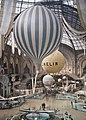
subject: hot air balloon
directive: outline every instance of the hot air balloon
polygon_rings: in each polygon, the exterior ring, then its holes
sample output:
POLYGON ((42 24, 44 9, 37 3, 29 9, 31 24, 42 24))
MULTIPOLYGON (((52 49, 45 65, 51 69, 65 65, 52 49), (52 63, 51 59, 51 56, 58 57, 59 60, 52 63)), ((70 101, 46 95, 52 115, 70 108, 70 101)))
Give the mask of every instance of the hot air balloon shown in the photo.
POLYGON ((48 73, 57 73, 58 71, 58 74, 63 67, 64 67, 65 59, 61 52, 60 52, 57 50, 51 54, 43 59, 42 64, 43 69, 48 73))
POLYGON ((32 60, 35 64, 36 68, 36 73, 35 82, 37 77, 37 76, 39 72, 39 67, 40 69, 41 62, 43 59, 45 57, 51 53, 56 50, 59 44, 61 39, 62 33, 61 25, 59 21, 53 12, 47 8, 41 5, 37 4, 36 5, 29 8, 22 12, 17 18, 15 22, 14 29, 14 35, 16 43, 20 49, 24 51, 32 60))
POLYGON ((51 75, 45 75, 43 78, 43 82, 44 86, 50 86, 54 84, 55 82, 55 81, 51 75))

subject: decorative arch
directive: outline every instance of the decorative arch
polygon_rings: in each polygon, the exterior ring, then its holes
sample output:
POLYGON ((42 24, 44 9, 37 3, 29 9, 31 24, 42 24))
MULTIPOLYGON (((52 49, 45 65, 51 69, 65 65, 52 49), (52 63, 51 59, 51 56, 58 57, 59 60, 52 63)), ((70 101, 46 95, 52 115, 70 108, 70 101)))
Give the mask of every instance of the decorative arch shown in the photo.
POLYGON ((24 69, 27 64, 28 68, 30 67, 30 62, 26 61, 24 63, 24 69))
POLYGON ((31 68, 30 70, 31 67, 30 62, 26 61, 24 63, 24 74, 28 74, 26 75, 31 76, 31 68))
POLYGON ((69 56, 71 55, 65 54, 65 60, 66 58, 65 62, 66 60, 64 68, 65 72, 69 72, 72 73, 73 71, 72 64, 73 64, 71 60, 72 58, 69 56))
POLYGON ((0 84, 0 95, 3 96, 3 85, 1 81, 0 84))
POLYGON ((10 74, 13 74, 14 72, 14 61, 12 56, 10 59, 10 65, 9 70, 10 74))
POLYGON ((20 63, 19 62, 18 58, 16 58, 16 64, 20 63))
POLYGON ((14 65, 14 61, 12 56, 10 59, 10 63, 14 65))
POLYGON ((81 61, 81 67, 82 75, 86 74, 85 70, 86 72, 86 59, 85 59, 81 61))
POLYGON ((26 65, 24 68, 24 73, 27 74, 31 71, 30 70, 27 64, 26 65))
POLYGON ((85 69, 86 65, 86 56, 85 56, 82 54, 78 56, 78 64, 77 62, 78 69, 78 73, 81 78, 84 74, 84 71, 83 70, 85 69))
POLYGON ((4 97, 6 97, 10 94, 9 87, 9 79, 7 75, 0 75, 0 95, 4 97))
POLYGON ((8 72, 8 60, 6 56, 4 56, 4 73, 7 74, 8 72))
POLYGON ((8 69, 8 60, 6 56, 4 56, 4 64, 5 62, 8 69))
POLYGON ((61 51, 65 58, 65 63, 64 67, 61 72, 64 72, 75 73, 75 57, 72 51, 68 46, 64 45, 62 47, 61 45, 60 51, 61 51))
POLYGON ((16 58, 15 69, 15 74, 18 74, 19 72, 19 62, 18 58, 16 58))

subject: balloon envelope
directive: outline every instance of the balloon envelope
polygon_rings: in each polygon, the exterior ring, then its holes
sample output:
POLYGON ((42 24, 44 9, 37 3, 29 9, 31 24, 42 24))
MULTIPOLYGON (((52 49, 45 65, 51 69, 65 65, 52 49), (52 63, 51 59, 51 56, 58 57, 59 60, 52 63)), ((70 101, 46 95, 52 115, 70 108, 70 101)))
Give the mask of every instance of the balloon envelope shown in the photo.
POLYGON ((56 50, 60 42, 62 34, 62 31, 61 26, 59 21, 53 12, 47 8, 41 5, 36 5, 27 9, 18 16, 15 22, 14 29, 14 35, 16 43, 19 47, 20 48, 36 63, 39 67, 43 58, 51 53, 56 50))
POLYGON ((45 75, 43 78, 43 84, 46 86, 50 86, 54 84, 55 82, 55 81, 51 75, 45 75))
POLYGON ((60 72, 60 71, 64 66, 65 61, 64 57, 61 52, 57 51, 54 52, 45 58, 44 58, 42 62, 42 66, 45 71, 47 71, 47 73, 55 73, 60 72))

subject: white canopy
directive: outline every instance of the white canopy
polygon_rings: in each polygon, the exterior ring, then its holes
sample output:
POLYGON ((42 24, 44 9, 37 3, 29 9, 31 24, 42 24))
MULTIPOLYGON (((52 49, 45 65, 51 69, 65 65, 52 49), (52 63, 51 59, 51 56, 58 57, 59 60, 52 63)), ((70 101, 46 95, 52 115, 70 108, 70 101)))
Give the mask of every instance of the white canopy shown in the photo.
POLYGON ((86 95, 86 91, 82 90, 75 92, 75 94, 84 95, 86 95))

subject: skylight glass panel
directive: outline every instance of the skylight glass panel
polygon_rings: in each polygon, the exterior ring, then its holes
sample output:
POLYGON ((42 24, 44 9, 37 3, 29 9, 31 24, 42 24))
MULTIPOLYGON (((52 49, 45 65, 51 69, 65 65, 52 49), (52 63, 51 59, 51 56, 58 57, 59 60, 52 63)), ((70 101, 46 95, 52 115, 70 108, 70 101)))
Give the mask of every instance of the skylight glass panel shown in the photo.
POLYGON ((72 44, 69 39, 67 34, 65 33, 63 33, 63 37, 61 43, 65 44, 73 48, 72 44))
POLYGON ((22 4, 22 8, 27 8, 28 6, 28 4, 22 4))
POLYGON ((63 0, 63 3, 71 6, 77 8, 76 1, 77 0, 63 0))
MULTIPOLYGON (((77 6, 76 5, 76 0, 62 0, 62 4, 64 5, 56 4, 47 4, 46 2, 45 6, 52 10, 60 20, 60 17, 62 20, 62 15, 66 16, 64 17, 67 18, 68 21, 67 21, 71 27, 72 27, 78 30, 81 30, 81 25, 78 17, 77 16, 77 11, 76 11, 70 8, 77 6), (71 7, 69 7, 65 5, 73 6, 71 7), (63 10, 62 8, 63 6, 63 10)), ((74 49, 75 46, 75 50, 83 49, 84 48, 84 44, 83 40, 76 39, 75 37, 71 36, 71 34, 68 35, 66 32, 63 32, 63 38, 61 42, 64 44, 68 45, 69 46, 74 49)), ((49 1, 47 2, 52 1, 57 1, 57 3, 60 3, 60 0, 17 0, 16 8, 16 12, 15 10, 16 14, 17 14, 29 7, 33 6, 34 4, 34 2, 37 2, 44 1, 42 2, 46 1, 44 2, 49 1)))
POLYGON ((24 2, 28 2, 30 0, 23 0, 24 2))

